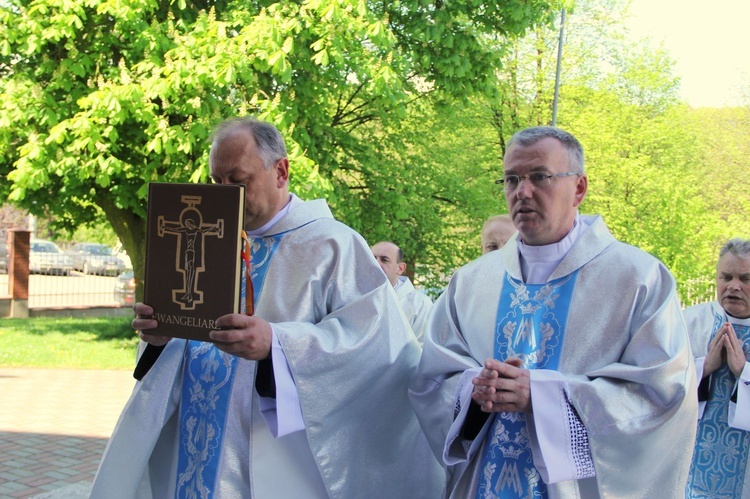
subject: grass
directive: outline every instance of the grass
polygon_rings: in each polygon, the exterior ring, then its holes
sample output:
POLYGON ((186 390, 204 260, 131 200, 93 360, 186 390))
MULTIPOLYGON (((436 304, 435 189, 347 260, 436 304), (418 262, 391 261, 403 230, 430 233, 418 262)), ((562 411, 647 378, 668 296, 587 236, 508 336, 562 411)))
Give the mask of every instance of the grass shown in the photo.
POLYGON ((73 318, 40 318, 16 319, 4 318, 0 320, 0 367, 23 367, 85 369, 132 369, 135 364, 135 355, 138 339, 130 325, 131 319, 123 317, 93 318, 89 317, 73 318))

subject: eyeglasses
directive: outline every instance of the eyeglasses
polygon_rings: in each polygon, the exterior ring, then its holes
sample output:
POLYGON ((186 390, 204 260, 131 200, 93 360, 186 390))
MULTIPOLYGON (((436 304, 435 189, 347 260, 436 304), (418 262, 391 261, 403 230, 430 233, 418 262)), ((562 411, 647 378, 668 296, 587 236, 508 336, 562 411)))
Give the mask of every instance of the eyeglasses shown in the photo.
POLYGON ((501 179, 495 181, 495 183, 503 185, 505 189, 511 191, 516 189, 522 180, 527 180, 535 187, 545 187, 550 185, 552 178, 566 177, 575 175, 576 176, 581 176, 581 172, 572 172, 568 172, 555 174, 551 174, 540 172, 536 172, 521 176, 515 175, 508 175, 501 179))

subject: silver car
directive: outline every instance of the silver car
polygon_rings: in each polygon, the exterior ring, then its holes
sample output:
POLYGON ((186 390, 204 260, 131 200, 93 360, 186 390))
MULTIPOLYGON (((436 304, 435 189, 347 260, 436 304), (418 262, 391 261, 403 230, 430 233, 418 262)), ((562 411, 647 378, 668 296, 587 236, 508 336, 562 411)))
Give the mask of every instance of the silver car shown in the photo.
POLYGON ((8 260, 9 256, 9 252, 7 244, 7 240, 4 233, 0 233, 0 273, 8 273, 9 262, 8 260))
POLYGON ((68 276, 73 268, 72 260, 60 250, 60 249, 54 242, 43 240, 33 240, 30 242, 29 265, 29 273, 59 274, 68 276))
POLYGON ((117 277, 114 289, 114 299, 121 307, 126 306, 133 306, 135 302, 135 295, 136 283, 132 269, 126 271, 117 276, 117 277))
POLYGON ((66 253, 71 259, 73 264, 73 268, 86 274, 112 275, 116 276, 125 270, 125 263, 112 253, 112 249, 107 245, 95 243, 78 243, 71 247, 66 253))

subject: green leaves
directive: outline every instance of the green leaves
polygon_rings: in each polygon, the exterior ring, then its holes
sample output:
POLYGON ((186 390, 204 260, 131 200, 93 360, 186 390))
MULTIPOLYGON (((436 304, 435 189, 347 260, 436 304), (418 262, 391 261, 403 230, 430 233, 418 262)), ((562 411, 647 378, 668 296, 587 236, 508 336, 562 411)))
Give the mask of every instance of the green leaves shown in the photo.
POLYGON ((305 198, 328 196, 340 217, 357 227, 394 229, 391 219, 417 239, 409 249, 415 258, 449 254, 420 225, 445 236, 440 216, 454 217, 452 231, 461 215, 435 207, 431 199, 439 195, 447 205, 458 202, 440 176, 459 186, 462 182, 440 164, 441 175, 433 175, 428 146, 411 144, 400 122, 420 126, 413 113, 424 114, 416 105, 433 95, 451 95, 463 99, 476 89, 491 89, 499 59, 486 39, 497 34, 515 36, 546 16, 551 6, 540 0, 429 2, 415 0, 376 4, 360 0, 304 0, 300 2, 210 2, 203 10, 185 0, 34 0, 0 6, 0 173, 10 180, 0 190, 16 203, 39 215, 52 213, 58 229, 69 229, 106 218, 112 225, 139 269, 147 182, 154 181, 207 181, 209 130, 226 117, 249 114, 275 123, 286 137, 292 165, 291 188, 305 198), (422 180, 410 177, 410 168, 416 164, 422 180), (369 216, 380 209, 384 216, 369 216))

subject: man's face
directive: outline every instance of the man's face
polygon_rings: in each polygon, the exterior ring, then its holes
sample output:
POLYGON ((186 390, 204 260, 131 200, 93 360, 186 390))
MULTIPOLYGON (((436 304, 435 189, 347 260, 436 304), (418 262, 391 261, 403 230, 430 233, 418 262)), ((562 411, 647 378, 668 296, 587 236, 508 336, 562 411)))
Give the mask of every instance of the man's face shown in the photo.
POLYGON ((398 283, 398 278, 403 272, 406 266, 403 262, 399 263, 398 260, 398 250, 397 246, 391 243, 384 242, 373 245, 371 249, 373 255, 386 275, 390 283, 394 286, 398 283))
POLYGON ((271 220, 288 202, 287 182, 288 178, 288 160, 284 159, 279 160, 268 170, 264 168, 263 162, 257 151, 255 141, 250 132, 245 130, 238 130, 213 147, 210 167, 212 180, 218 184, 245 184, 245 229, 250 230, 260 228, 271 220))
POLYGON ((717 299, 726 312, 733 317, 745 319, 750 317, 750 257, 739 257, 730 253, 726 253, 720 259, 717 266, 717 299))
MULTIPOLYGON (((521 181, 515 189, 505 191, 507 205, 514 224, 525 244, 536 246, 556 243, 563 239, 572 228, 578 206, 585 196, 587 188, 587 179, 585 175, 552 178, 540 186, 534 186, 526 179, 521 181)), ((535 172, 551 174, 564 173, 571 170, 568 155, 560 142, 553 138, 545 138, 527 147, 517 143, 512 145, 504 157, 504 175, 524 176, 535 172)))
POLYGON ((482 253, 483 255, 492 251, 502 248, 508 241, 515 231, 515 228, 511 222, 506 220, 496 220, 488 223, 485 227, 481 234, 482 248, 482 253))

